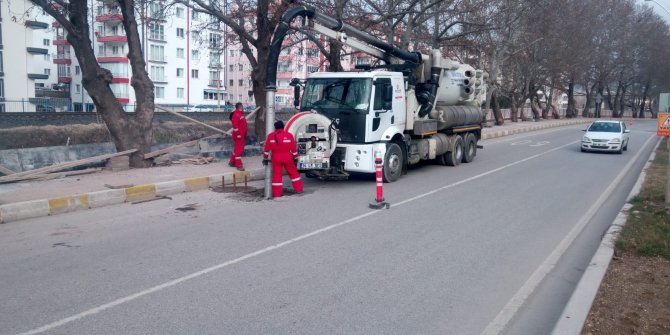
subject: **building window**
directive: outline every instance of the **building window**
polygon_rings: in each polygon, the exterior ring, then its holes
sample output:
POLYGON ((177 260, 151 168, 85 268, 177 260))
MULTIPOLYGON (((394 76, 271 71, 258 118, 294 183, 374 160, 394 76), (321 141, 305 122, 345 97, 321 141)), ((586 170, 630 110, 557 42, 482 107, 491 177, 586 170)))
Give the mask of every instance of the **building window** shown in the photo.
POLYGON ((184 49, 182 48, 177 48, 176 53, 176 57, 182 59, 184 58, 184 49))
POLYGON ((176 28, 176 34, 178 38, 184 38, 184 29, 182 28, 176 28))
POLYGON ((185 13, 184 8, 180 7, 177 7, 176 10, 176 17, 179 18, 184 18, 185 15, 183 14, 185 13))
POLYGON ((229 71, 232 72, 234 71, 234 65, 230 64, 232 65, 229 65, 229 71))
POLYGON ((199 60, 200 59, 200 55, 199 50, 192 50, 192 53, 191 58, 195 60, 199 60))
POLYGON ((0 78, 0 98, 4 98, 4 79, 2 78, 0 78))
POLYGON ((76 84, 75 87, 75 93, 79 94, 80 92, 81 94, 81 86, 80 84, 76 84))
POLYGON ((165 98, 165 87, 157 86, 155 88, 155 97, 159 99, 161 99, 165 98))
POLYGON ((232 87, 234 86, 234 80, 230 79, 232 80, 229 80, 229 86, 232 87))
POLYGON ((184 75, 184 69, 182 68, 177 68, 176 70, 176 74, 178 78, 182 78, 184 75))
POLYGON ((234 57, 235 55, 235 50, 229 50, 229 55, 230 57, 234 57))
POLYGON ((51 70, 47 68, 48 69, 44 69, 44 74, 48 76, 50 76, 50 72, 51 70))
POLYGON ((243 71, 243 64, 238 64, 238 69, 240 72, 243 71))
POLYGON ((177 98, 184 98, 184 92, 185 92, 184 88, 177 88, 177 98))
POLYGON ((209 36, 209 47, 215 49, 220 47, 221 45, 221 36, 220 34, 210 33, 209 36))
POLYGON ((191 19, 196 20, 198 20, 199 16, 199 13, 195 11, 192 11, 191 14, 191 19))
POLYGON ((150 78, 154 81, 164 82, 165 80, 165 68, 162 66, 153 66, 153 64, 150 68, 150 78))
POLYGON ((319 52, 318 49, 315 49, 311 48, 307 50, 307 56, 310 58, 315 58, 317 57, 319 52))
POLYGON ((191 78, 193 78, 197 79, 199 76, 199 70, 195 69, 192 69, 191 72, 191 78))
POLYGON ((249 79, 248 82, 248 87, 252 87, 252 83, 253 84, 251 79, 249 79))
POLYGON ((160 45, 152 45, 154 44, 150 45, 149 60, 152 61, 158 61, 163 62, 165 61, 164 50, 164 46, 160 45))
POLYGON ((289 72, 291 68, 291 63, 289 62, 279 62, 277 67, 277 71, 280 72, 289 72))
POLYGON ((311 64, 307 66, 307 70, 309 74, 310 73, 317 72, 318 70, 318 65, 313 65, 311 64))
POLYGON ((158 19, 162 19, 163 17, 161 4, 157 2, 153 2, 149 4, 149 14, 151 18, 158 19))
POLYGON ((151 39, 163 41, 165 40, 164 35, 164 26, 159 24, 152 23, 150 24, 149 25, 149 39, 151 39))
POLYGON ((243 79, 239 79, 238 82, 239 86, 242 87, 244 86, 243 79))
POLYGON ((50 40, 48 39, 43 39, 43 45, 45 46, 49 46, 50 44, 50 40))
POLYGON ((75 74, 78 75, 82 72, 80 72, 80 68, 79 66, 75 66, 75 74))
POLYGON ((44 60, 48 62, 49 61, 51 60, 51 54, 47 54, 49 53, 45 54, 44 55, 44 60))

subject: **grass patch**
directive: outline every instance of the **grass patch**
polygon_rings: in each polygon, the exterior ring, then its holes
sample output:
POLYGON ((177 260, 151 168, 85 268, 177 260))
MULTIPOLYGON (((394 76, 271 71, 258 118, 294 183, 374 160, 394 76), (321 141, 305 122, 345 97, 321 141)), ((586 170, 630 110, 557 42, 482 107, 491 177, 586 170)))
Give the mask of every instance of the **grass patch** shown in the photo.
POLYGON ((647 171, 645 180, 638 196, 634 197, 630 203, 634 206, 630 209, 628 219, 615 244, 617 251, 633 252, 637 255, 651 257, 660 256, 670 260, 670 210, 666 208, 665 197, 668 169, 668 159, 667 138, 665 138, 659 146, 654 159, 647 171))

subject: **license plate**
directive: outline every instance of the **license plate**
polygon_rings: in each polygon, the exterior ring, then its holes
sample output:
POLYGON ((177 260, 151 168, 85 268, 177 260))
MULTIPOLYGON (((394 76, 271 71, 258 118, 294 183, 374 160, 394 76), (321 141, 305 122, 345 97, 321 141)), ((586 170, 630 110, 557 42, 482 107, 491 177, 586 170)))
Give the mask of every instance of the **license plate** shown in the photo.
POLYGON ((604 144, 595 144, 592 146, 597 147, 605 147, 608 145, 604 144))
POLYGON ((320 163, 300 163, 299 165, 299 169, 318 169, 322 168, 322 164, 320 163))

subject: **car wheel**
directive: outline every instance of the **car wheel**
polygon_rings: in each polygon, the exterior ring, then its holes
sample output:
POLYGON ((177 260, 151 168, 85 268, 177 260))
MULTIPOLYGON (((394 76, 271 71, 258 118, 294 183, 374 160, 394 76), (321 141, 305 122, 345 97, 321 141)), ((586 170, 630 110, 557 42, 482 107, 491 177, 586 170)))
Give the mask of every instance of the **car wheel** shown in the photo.
POLYGON ((581 149, 580 147, 581 151, 582 152, 587 152, 587 150, 582 147, 581 149))
POLYGON ((622 154, 623 152, 623 147, 620 147, 618 151, 615 153, 619 154, 622 154))
POLYGON ((624 151, 627 151, 628 146, 628 142, 630 141, 626 141, 625 146, 623 148, 624 151))
POLYGON ((401 176, 404 164, 404 159, 403 151, 397 143, 390 142, 387 146, 386 154, 385 154, 383 166, 383 182, 389 183, 397 181, 401 176))

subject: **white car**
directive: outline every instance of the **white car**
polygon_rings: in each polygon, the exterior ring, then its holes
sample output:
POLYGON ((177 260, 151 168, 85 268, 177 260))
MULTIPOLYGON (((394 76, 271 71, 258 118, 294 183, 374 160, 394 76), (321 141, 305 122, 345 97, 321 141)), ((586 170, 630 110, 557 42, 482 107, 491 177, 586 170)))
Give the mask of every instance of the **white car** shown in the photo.
POLYGON ((194 105, 196 106, 192 106, 184 107, 183 110, 185 112, 213 112, 213 108, 208 106, 202 105, 194 105))
POLYGON ((615 152, 620 154, 628 148, 630 130, 627 129, 625 122, 613 120, 596 120, 587 128, 581 142, 581 152, 594 151, 598 151, 615 152))

